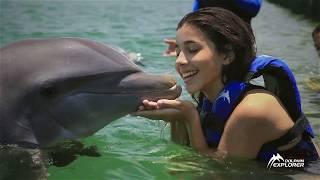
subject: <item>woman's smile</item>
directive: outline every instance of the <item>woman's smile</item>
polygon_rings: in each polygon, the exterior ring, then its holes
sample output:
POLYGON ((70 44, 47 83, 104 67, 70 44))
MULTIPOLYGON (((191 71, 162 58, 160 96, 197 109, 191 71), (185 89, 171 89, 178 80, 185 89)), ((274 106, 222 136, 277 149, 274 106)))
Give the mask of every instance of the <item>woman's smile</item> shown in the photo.
POLYGON ((189 71, 183 72, 181 74, 182 79, 183 77, 184 82, 187 82, 191 80, 192 78, 193 80, 193 77, 197 75, 199 72, 198 70, 193 70, 189 71))

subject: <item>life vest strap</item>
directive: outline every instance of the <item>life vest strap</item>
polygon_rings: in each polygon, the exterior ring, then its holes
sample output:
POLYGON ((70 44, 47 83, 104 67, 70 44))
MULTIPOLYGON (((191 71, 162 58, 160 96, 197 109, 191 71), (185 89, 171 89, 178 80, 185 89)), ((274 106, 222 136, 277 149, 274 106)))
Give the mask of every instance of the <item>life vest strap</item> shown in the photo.
POLYGON ((288 144, 296 138, 304 133, 306 128, 308 124, 308 121, 304 114, 302 113, 293 126, 286 134, 279 138, 270 142, 264 144, 261 149, 264 150, 269 150, 277 148, 288 144))
POLYGON ((251 80, 255 78, 255 72, 249 71, 251 72, 248 72, 244 79, 245 81, 245 83, 250 83, 251 80))

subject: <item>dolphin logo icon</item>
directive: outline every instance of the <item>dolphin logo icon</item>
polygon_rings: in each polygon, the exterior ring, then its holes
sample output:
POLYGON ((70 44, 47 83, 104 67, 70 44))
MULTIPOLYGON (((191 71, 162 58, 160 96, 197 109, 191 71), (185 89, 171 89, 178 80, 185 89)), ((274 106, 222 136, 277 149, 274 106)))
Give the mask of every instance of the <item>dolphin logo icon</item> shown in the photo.
POLYGON ((223 100, 228 102, 230 105, 230 98, 229 91, 228 90, 224 90, 220 95, 218 98, 219 100, 219 98, 223 98, 223 100))
POLYGON ((280 160, 284 161, 283 157, 278 153, 277 153, 276 157, 274 154, 272 157, 269 161, 267 165, 267 169, 268 167, 270 169, 274 163, 276 161, 280 162, 280 160))

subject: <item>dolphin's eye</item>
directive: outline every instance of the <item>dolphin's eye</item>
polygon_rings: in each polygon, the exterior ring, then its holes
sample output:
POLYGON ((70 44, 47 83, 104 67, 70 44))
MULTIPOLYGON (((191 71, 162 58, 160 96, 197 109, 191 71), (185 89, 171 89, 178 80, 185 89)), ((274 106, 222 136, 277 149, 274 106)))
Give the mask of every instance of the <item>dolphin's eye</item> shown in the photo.
POLYGON ((46 97, 50 97, 48 98, 54 97, 57 93, 57 88, 53 86, 45 86, 41 88, 40 93, 42 95, 46 97))

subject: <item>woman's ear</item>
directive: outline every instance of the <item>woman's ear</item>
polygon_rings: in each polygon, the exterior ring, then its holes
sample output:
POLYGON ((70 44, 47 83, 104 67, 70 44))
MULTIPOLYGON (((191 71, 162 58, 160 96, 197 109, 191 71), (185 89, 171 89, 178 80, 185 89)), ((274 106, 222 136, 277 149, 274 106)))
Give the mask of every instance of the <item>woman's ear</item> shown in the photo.
POLYGON ((235 54, 233 49, 231 45, 229 44, 228 43, 225 47, 226 51, 223 64, 226 65, 227 65, 233 62, 235 58, 235 54))

